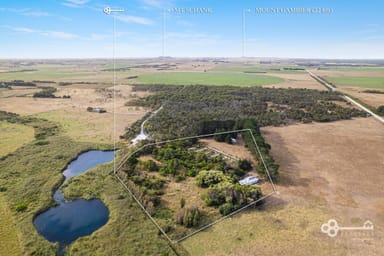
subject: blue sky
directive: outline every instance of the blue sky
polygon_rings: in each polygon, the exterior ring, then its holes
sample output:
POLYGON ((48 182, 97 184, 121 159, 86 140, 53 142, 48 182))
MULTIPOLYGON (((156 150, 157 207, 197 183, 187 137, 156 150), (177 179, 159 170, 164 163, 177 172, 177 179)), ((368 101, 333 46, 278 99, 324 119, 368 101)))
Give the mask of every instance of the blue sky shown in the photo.
POLYGON ((166 16, 165 55, 177 57, 242 57, 243 27, 243 13, 245 9, 245 55, 255 57, 337 58, 384 58, 384 0, 351 1, 321 0, 174 0, 122 0, 118 1, 78 0, 18 1, 0 1, 0 58, 112 58, 113 40, 113 16, 104 14, 103 7, 124 8, 124 13, 116 13, 116 56, 128 58, 161 56, 163 47, 163 19, 164 11, 166 16), (290 13, 285 9, 277 13, 257 13, 256 8, 309 8, 310 14, 290 13), (177 13, 175 8, 210 8, 213 12, 205 13, 177 13), (325 13, 310 13, 318 7, 325 8, 325 13))

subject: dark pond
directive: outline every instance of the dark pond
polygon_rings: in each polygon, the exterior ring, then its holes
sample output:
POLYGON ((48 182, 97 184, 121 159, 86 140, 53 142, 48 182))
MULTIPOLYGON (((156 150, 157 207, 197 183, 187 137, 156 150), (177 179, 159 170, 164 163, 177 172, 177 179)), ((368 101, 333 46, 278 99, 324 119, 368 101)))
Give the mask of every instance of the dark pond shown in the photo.
MULTIPOLYGON (((89 235, 107 223, 109 216, 109 212, 106 206, 98 199, 88 200, 79 199, 65 203, 60 187, 54 194, 54 199, 58 205, 38 215, 34 220, 34 224, 39 233, 45 238, 52 242, 59 242, 61 249, 81 236, 89 235)), ((70 178, 78 175, 98 165, 112 161, 114 157, 114 151, 89 151, 82 154, 75 160, 71 162, 63 173, 65 177, 64 183, 70 178)))

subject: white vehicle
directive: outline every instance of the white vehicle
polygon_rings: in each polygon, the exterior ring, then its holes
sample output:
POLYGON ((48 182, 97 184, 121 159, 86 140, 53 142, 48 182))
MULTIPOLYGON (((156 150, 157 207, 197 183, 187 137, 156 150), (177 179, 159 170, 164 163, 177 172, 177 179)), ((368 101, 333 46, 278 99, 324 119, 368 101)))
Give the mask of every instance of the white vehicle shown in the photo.
POLYGON ((240 180, 239 183, 242 185, 249 185, 247 186, 257 184, 259 181, 259 179, 253 176, 249 176, 245 178, 240 180))

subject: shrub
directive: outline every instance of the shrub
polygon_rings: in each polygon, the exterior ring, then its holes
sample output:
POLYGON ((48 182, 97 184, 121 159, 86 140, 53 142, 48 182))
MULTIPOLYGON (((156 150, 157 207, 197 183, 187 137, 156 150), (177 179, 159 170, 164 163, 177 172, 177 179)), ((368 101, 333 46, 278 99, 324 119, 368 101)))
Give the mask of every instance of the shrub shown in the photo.
POLYGON ((243 170, 245 171, 249 171, 252 170, 252 166, 251 162, 245 159, 242 159, 238 161, 238 167, 243 170))
POLYGON ((213 185, 217 184, 226 180, 228 178, 220 171, 216 171, 210 170, 212 171, 201 171, 196 177, 197 185, 204 188, 209 187, 213 185))
POLYGON ((150 172, 156 172, 160 169, 159 168, 156 163, 153 160, 149 160, 144 163, 146 164, 144 164, 146 169, 150 172))
POLYGON ((229 214, 235 210, 236 210, 237 207, 231 203, 226 203, 222 205, 219 208, 220 213, 224 216, 228 215, 229 214))
POLYGON ((186 201, 184 197, 183 196, 180 200, 180 208, 184 208, 184 207, 186 203, 186 201))
POLYGON ((186 179, 184 174, 178 174, 177 176, 176 174, 175 181, 176 182, 180 182, 186 179))
POLYGON ((58 90, 56 88, 50 87, 45 87, 47 88, 43 88, 42 91, 34 93, 33 96, 35 98, 56 98, 56 96, 52 93, 54 93, 58 90))
POLYGON ((378 107, 377 110, 378 114, 382 116, 384 116, 384 105, 382 105, 378 107))
POLYGON ((45 140, 41 140, 39 141, 38 141, 34 144, 38 146, 48 145, 49 143, 50 142, 45 140))
POLYGON ((28 207, 26 203, 22 202, 24 203, 20 203, 16 205, 15 210, 18 212, 25 212, 23 211, 27 210, 28 207))
POLYGON ((201 216, 201 214, 198 208, 199 207, 192 206, 194 207, 187 208, 183 208, 177 213, 176 218, 176 223, 184 226, 189 228, 190 227, 194 227, 198 226, 201 216))
MULTIPOLYGON (((243 206, 260 198, 262 195, 260 188, 257 186, 245 186, 238 184, 232 184, 229 182, 222 182, 209 189, 205 197, 205 203, 209 206, 221 206, 227 203, 228 204, 234 205, 238 207, 243 206)), ((231 207, 225 206, 221 211, 225 213, 231 207)))

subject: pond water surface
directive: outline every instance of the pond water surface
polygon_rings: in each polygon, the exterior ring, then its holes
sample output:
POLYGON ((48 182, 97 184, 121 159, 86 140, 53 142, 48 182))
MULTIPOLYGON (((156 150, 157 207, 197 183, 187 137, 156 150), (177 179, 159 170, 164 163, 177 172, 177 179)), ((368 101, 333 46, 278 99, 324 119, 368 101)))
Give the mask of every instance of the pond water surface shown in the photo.
MULTIPOLYGON (((53 197, 57 205, 38 215, 34 220, 34 224, 39 233, 46 239, 51 242, 58 242, 61 249, 68 245, 80 237, 89 235, 107 223, 109 216, 109 212, 106 206, 100 200, 96 199, 89 200, 79 199, 72 201, 66 202, 60 188, 55 192, 53 197)), ((114 151, 98 151, 94 150, 80 154, 77 159, 71 162, 63 173, 65 177, 63 184, 69 179, 85 172, 91 168, 104 163, 111 162, 114 157, 114 151)))

